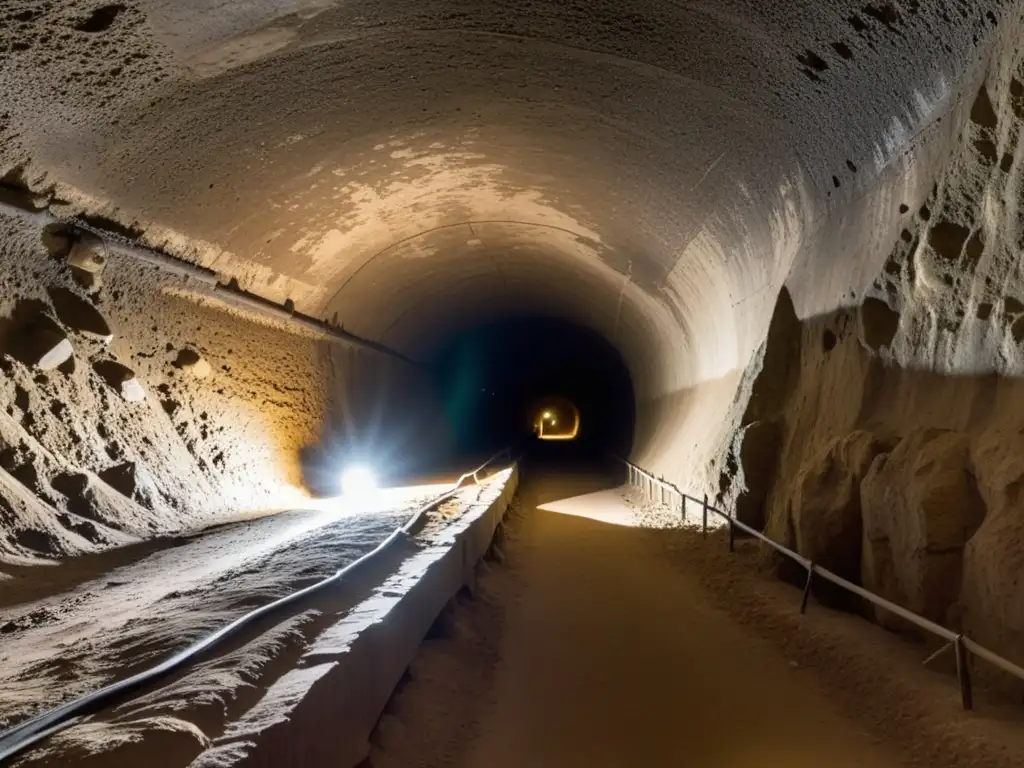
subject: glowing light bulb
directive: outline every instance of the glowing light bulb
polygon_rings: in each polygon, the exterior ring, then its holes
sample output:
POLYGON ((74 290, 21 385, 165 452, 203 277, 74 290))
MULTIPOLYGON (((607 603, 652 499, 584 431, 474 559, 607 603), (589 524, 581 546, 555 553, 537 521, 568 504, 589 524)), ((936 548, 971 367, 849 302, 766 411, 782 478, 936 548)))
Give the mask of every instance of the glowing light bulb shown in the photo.
POLYGON ((357 465, 348 468, 342 473, 341 484, 342 493, 348 497, 364 497, 376 491, 378 486, 375 474, 367 466, 357 465))

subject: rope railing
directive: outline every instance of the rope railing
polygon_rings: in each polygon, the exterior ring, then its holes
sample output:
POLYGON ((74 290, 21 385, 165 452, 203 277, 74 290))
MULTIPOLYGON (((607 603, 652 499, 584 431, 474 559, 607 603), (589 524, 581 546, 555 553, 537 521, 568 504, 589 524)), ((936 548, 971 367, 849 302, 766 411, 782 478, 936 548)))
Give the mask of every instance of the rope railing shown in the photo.
POLYGON ((702 536, 707 537, 709 513, 725 519, 728 525, 728 544, 730 552, 734 551, 737 530, 755 538, 804 568, 807 573, 799 612, 806 613, 813 582, 817 576, 901 618, 925 631, 946 640, 947 644, 942 650, 951 646, 955 652, 956 668, 962 706, 966 710, 973 710, 973 693, 969 662, 971 654, 993 665, 1005 673, 1024 681, 1024 669, 975 642, 961 633, 957 633, 882 597, 838 575, 768 537, 730 514, 709 504, 707 493, 700 499, 685 493, 673 484, 655 476, 621 457, 616 457, 627 466, 629 484, 638 488, 650 498, 667 504, 667 497, 675 496, 681 500, 681 511, 685 520, 687 502, 702 505, 702 536))
POLYGON ((427 514, 455 496, 469 477, 478 482, 479 474, 503 458, 512 461, 511 449, 505 447, 477 468, 462 475, 449 489, 418 508, 408 522, 395 530, 374 549, 320 581, 251 611, 150 668, 66 703, 0 732, 0 765, 7 765, 9 760, 46 738, 82 721, 85 717, 101 711, 145 687, 193 664, 200 656, 260 619, 294 605, 315 593, 344 580, 399 542, 408 540, 420 526, 427 514))

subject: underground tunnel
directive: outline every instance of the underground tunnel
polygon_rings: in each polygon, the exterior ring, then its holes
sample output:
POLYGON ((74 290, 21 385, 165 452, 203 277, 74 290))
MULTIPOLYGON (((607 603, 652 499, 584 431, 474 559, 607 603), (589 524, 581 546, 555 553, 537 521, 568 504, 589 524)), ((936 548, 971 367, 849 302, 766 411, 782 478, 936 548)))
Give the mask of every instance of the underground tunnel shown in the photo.
POLYGON ((459 334, 439 347, 435 365, 440 374, 440 390, 446 419, 461 454, 487 455, 507 444, 526 450, 531 435, 567 436, 577 439, 596 458, 606 454, 628 456, 634 428, 634 398, 629 371, 617 350, 605 339, 585 328, 563 321, 540 318, 521 318, 481 326, 459 334), (580 435, 582 421, 587 423, 580 435))
MULTIPOLYGON (((346 467, 371 467, 393 506, 373 510, 371 527, 337 529, 339 548, 354 560, 441 486, 507 447, 541 457, 523 469, 565 454, 602 468, 616 456, 713 504, 835 574, 1024 664, 1020 577, 1024 340, 1020 135, 1024 114, 1024 4, 1011 0, 572 2, 248 0, 227 5, 209 0, 9 0, 0 11, 0 278, 0 632, 13 642, 0 681, 17 694, 0 708, 2 728, 112 680, 124 659, 91 660, 86 636, 58 641, 59 596, 160 555, 165 542, 241 524, 268 558, 299 510, 335 510, 346 467), (62 680, 57 642, 76 670, 41 697, 38 680, 62 680), (564 429, 572 415, 574 440, 537 440, 564 429)), ((237 616, 218 602, 193 626, 161 629, 160 654, 237 616)), ((146 617, 112 614, 104 631, 152 660, 146 617)), ((180 752, 182 766, 215 747, 193 724, 161 730, 180 752)), ((283 568, 294 587, 338 568, 325 549, 283 568)), ((187 615, 192 582, 168 580, 159 597, 187 615)), ((907 629, 885 612, 842 606, 897 634, 907 629)), ((257 582, 244 602, 282 597, 282 584, 257 582)), ((1017 682, 979 673, 994 688, 1019 697, 1017 682)), ((39 766, 88 740, 44 748, 39 766)))

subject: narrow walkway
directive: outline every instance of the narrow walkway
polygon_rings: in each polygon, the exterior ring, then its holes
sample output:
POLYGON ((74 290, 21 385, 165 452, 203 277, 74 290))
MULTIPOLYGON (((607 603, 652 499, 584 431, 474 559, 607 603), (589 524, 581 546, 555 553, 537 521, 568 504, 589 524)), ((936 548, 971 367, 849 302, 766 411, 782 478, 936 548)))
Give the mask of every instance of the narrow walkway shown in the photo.
POLYGON ((478 599, 463 605, 462 630, 426 649, 413 667, 413 682, 393 701, 390 723, 383 722, 373 768, 406 765, 488 768, 631 766, 693 766, 697 768, 811 768, 888 767, 902 764, 835 711, 803 669, 795 668, 773 648, 746 633, 711 604, 698 585, 666 564, 648 531, 629 526, 633 514, 614 490, 584 495, 596 478, 528 475, 521 494, 526 505, 505 546, 507 561, 485 573, 478 599), (438 696, 477 698, 476 703, 439 702, 438 696), (481 650, 494 642, 496 654, 481 650))

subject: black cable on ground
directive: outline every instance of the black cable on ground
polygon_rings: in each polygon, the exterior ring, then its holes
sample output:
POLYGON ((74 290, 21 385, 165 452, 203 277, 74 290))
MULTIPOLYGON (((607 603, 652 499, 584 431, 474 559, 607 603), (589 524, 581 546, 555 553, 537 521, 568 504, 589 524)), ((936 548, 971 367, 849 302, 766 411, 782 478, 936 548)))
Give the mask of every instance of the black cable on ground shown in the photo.
POLYGON ((7 765, 10 760, 40 741, 79 722, 84 718, 105 709, 114 702, 189 665, 200 655, 235 635, 256 621, 297 603, 310 595, 339 582, 393 546, 396 542, 407 539, 427 513, 454 496, 468 478, 474 477, 500 458, 509 455, 509 449, 503 449, 474 470, 461 476, 452 488, 419 508, 407 523, 393 532, 379 545, 353 562, 320 581, 252 611, 151 668, 45 712, 0 733, 0 765, 7 765))

